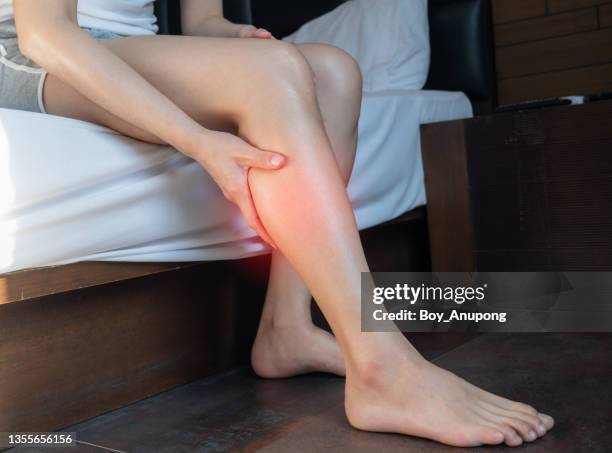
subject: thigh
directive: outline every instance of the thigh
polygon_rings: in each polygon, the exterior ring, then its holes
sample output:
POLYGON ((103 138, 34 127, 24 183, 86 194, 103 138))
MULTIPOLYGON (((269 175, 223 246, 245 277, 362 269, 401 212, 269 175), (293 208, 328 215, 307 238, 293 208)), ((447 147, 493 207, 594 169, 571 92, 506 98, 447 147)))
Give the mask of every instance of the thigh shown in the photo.
MULTIPOLYGON (((254 114, 263 99, 273 99, 275 88, 274 80, 280 81, 275 71, 291 60, 293 46, 277 41, 176 36, 144 36, 121 38, 101 42, 126 62, 194 119, 210 129, 229 131, 236 130, 239 116, 254 114)), ((154 135, 133 126, 101 108, 55 77, 49 74, 44 87, 44 101, 46 110, 50 113, 84 120, 104 125, 127 135, 147 141, 160 142, 154 135)))

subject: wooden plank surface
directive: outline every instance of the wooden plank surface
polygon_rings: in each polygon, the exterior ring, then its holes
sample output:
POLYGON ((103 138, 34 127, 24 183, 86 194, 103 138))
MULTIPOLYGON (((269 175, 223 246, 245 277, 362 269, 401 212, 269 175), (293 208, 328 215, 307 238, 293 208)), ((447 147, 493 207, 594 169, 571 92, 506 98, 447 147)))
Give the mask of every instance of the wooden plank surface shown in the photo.
POLYGON ((0 275, 0 305, 63 292, 144 276, 177 269, 192 265, 188 263, 125 263, 103 262, 83 262, 74 264, 33 269, 0 275))
POLYGON ((499 94, 501 103, 510 103, 535 98, 565 96, 569 95, 590 94, 612 90, 612 64, 607 64, 543 74, 503 80, 499 81, 499 94))
POLYGON ((433 272, 465 272, 474 270, 474 264, 468 181, 467 159, 464 136, 464 121, 451 121, 421 126, 422 151, 427 199, 428 227, 429 231, 432 268, 433 272))
POLYGON ((544 73, 606 63, 612 63, 612 29, 608 28, 568 36, 497 48, 497 60, 498 78, 504 79, 534 74, 544 73))
POLYGON ((495 27, 495 40, 497 46, 503 46, 561 36, 597 29, 598 27, 597 8, 589 8, 570 12, 505 24, 501 24, 495 27))
POLYGON ((495 15, 494 31, 495 35, 499 103, 504 104, 542 98, 578 94, 589 94, 612 91, 611 77, 606 73, 612 61, 612 0, 548 0, 542 3, 538 1, 493 0, 495 15))
POLYGON ((612 0, 548 0, 548 9, 550 13, 555 13, 582 8, 600 5, 611 2, 612 0))
POLYGON ((257 324, 263 293, 237 296, 237 276, 222 263, 209 263, 197 266, 17 303, 0 305, 0 431, 43 431, 57 429, 141 399, 161 391, 228 368, 248 358, 248 347, 257 324))
POLYGON ((493 18, 495 23, 503 23, 546 15, 546 0, 493 0, 493 18))

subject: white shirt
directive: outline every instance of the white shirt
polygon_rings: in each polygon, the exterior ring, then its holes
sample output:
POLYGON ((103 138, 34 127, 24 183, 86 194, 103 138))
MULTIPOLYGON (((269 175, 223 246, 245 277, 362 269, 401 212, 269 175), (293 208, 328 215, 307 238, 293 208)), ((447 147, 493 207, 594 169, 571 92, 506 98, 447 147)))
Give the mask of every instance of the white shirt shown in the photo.
MULTIPOLYGON (((79 26, 86 28, 94 28, 104 30, 123 35, 151 35, 156 34, 158 29, 154 12, 154 0, 78 0, 77 9, 77 17, 79 26)), ((13 0, 0 0, 0 22, 13 18, 13 0)), ((42 6, 45 1, 41 1, 42 6)))

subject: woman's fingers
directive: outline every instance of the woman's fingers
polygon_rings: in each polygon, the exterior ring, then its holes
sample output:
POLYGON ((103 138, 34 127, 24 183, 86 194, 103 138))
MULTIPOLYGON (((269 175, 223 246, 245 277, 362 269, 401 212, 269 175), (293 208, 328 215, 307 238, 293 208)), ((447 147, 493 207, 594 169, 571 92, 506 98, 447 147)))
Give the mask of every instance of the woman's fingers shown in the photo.
POLYGON ((257 28, 252 25, 245 25, 240 29, 239 33, 239 37, 244 38, 249 38, 270 39, 274 36, 268 30, 261 28, 257 28))
POLYGON ((273 37, 271 32, 262 28, 260 28, 256 30, 254 35, 256 38, 265 39, 270 39, 273 37))
POLYGON ((249 38, 270 39, 273 37, 271 32, 267 30, 262 28, 258 28, 252 25, 246 25, 242 27, 238 35, 242 38, 249 38))
POLYGON ((220 133, 218 143, 213 154, 204 154, 200 163, 211 175, 222 191, 226 198, 236 204, 240 209, 246 223, 257 232, 261 238, 275 248, 277 248, 274 242, 259 219, 251 194, 248 181, 248 171, 252 168, 268 170, 278 170, 286 164, 286 157, 279 153, 264 151, 252 146, 241 138, 231 134, 220 133))
POLYGON ((276 170, 282 168, 285 163, 285 157, 281 154, 272 152, 262 151, 252 147, 248 152, 238 157, 238 162, 242 165, 246 167, 260 168, 266 170, 276 170))

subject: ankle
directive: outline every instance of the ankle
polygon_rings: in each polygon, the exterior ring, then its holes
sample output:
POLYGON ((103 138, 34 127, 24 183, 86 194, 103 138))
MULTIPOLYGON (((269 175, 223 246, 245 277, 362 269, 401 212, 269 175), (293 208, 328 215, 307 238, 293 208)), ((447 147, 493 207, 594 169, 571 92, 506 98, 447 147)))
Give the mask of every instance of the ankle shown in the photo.
POLYGON ((421 374, 428 362, 420 356, 412 356, 401 354, 388 355, 386 354, 375 355, 355 362, 350 365, 347 370, 347 375, 350 375, 352 383, 365 389, 387 388, 390 385, 394 385, 393 381, 398 376, 417 376, 421 374))
POLYGON ((302 319, 280 318, 271 318, 269 319, 262 319, 260 323, 259 330, 260 333, 272 334, 276 335, 291 334, 295 335, 298 334, 308 333, 314 325, 310 321, 302 319))

